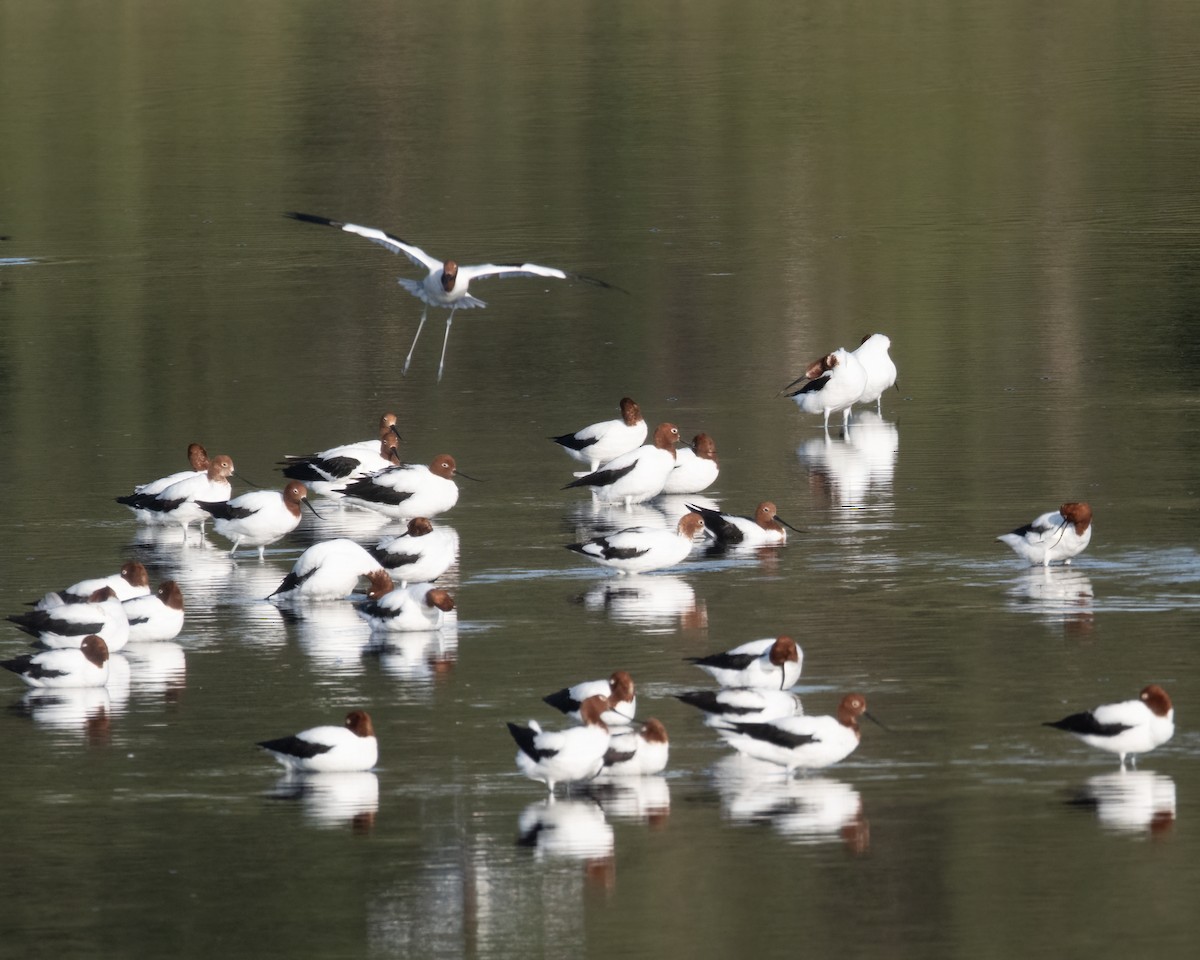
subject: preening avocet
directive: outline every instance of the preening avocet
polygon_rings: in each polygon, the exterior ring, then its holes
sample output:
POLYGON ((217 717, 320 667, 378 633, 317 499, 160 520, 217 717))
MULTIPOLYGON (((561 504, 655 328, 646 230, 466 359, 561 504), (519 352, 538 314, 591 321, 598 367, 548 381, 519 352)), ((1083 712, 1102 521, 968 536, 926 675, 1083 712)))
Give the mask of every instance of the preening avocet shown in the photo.
POLYGON ((454 600, 448 592, 427 582, 414 584, 405 588, 396 589, 392 579, 386 571, 379 570, 368 575, 369 584, 366 602, 357 607, 358 614, 370 625, 373 632, 402 632, 434 630, 441 626, 446 612, 455 610, 454 600))
POLYGON ((340 499, 342 495, 338 489, 347 483, 399 463, 398 442, 401 438, 396 427, 397 419, 395 413, 387 413, 381 418, 378 439, 343 444, 314 454, 301 456, 287 455, 282 463, 284 476, 303 482, 317 495, 333 499, 340 499))
POLYGON ((615 569, 621 574, 637 573, 673 566, 683 561, 691 550, 696 536, 704 532, 704 521, 697 513, 689 512, 679 520, 675 530, 642 526, 626 528, 615 533, 594 538, 584 542, 567 545, 567 549, 577 552, 599 564, 615 569))
POLYGON ((33 604, 35 609, 44 610, 68 603, 86 602, 95 591, 110 586, 121 601, 150 594, 148 571, 143 564, 135 560, 125 561, 118 573, 104 577, 85 579, 62 590, 48 593, 40 600, 33 604))
POLYGON ((831 412, 843 412, 843 427, 848 423, 851 407, 860 399, 867 384, 867 373, 859 359, 842 347, 813 362, 801 376, 784 388, 785 392, 797 384, 807 380, 800 388, 786 395, 792 398, 804 413, 823 414, 826 433, 831 412))
POLYGON ((758 505, 752 518, 725 513, 699 505, 688 504, 688 509, 700 514, 707 529, 720 545, 727 546, 743 545, 747 547, 786 542, 786 527, 798 533, 802 532, 778 516, 774 502, 764 501, 758 505))
POLYGON ((344 537, 316 543, 302 553, 280 585, 267 598, 321 600, 346 598, 354 589, 360 578, 381 570, 379 562, 357 543, 344 537))
POLYGON ((631 676, 626 670, 617 670, 606 680, 584 681, 546 696, 542 701, 561 712, 578 720, 582 719, 580 711, 583 703, 593 697, 604 697, 607 703, 601 718, 608 725, 623 725, 633 722, 636 714, 636 688, 631 676))
POLYGON ((748 688, 729 687, 716 690, 691 691, 676 695, 678 699, 706 713, 706 723, 711 726, 727 726, 732 722, 763 722, 804 713, 799 698, 785 690, 762 688, 748 688))
POLYGON ((360 479, 342 487, 341 491, 349 502, 356 503, 397 519, 407 519, 419 516, 432 517, 447 511, 457 503, 459 491, 453 477, 461 476, 467 479, 476 479, 458 471, 454 456, 442 454, 434 458, 429 466, 417 464, 401 464, 360 479))
POLYGON ((444 528, 435 529, 428 517, 413 517, 408 523, 405 533, 381 541, 369 551, 402 587, 409 582, 435 581, 454 563, 456 556, 457 538, 452 531, 444 528))
POLYGON ((596 502, 623 502, 627 506, 653 498, 661 493, 675 464, 675 446, 679 440, 679 430, 673 423, 662 423, 656 427, 653 443, 643 445, 630 452, 605 463, 596 471, 576 479, 562 488, 590 487, 596 502))
POLYGON ((1060 559, 1066 564, 1089 545, 1092 534, 1092 510, 1086 502, 1066 502, 1058 510, 1041 515, 1029 524, 996 538, 1005 543, 1030 564, 1047 566, 1060 559))
POLYGON ((184 620, 184 606, 182 592, 177 582, 173 580, 164 580, 153 594, 122 601, 122 608, 129 624, 129 642, 163 641, 171 640, 180 633, 184 620))
POLYGON ((166 524, 179 523, 183 529, 185 541, 189 524, 198 522, 202 531, 209 514, 197 505, 197 501, 215 502, 229 500, 231 493, 230 477, 234 472, 233 459, 223 454, 212 459, 206 472, 188 477, 169 486, 155 494, 136 494, 116 498, 117 502, 130 507, 141 522, 166 524))
POLYGON ((378 745, 370 716, 363 710, 355 710, 348 713, 342 726, 329 725, 312 728, 291 736, 260 742, 256 744, 270 752, 279 762, 292 771, 315 772, 352 772, 369 770, 376 765, 378 758, 378 745))
POLYGON ((260 561, 265 559, 265 546, 274 543, 296 528, 301 521, 301 504, 306 505, 315 515, 319 516, 309 503, 305 485, 297 481, 290 481, 282 492, 267 490, 252 491, 228 501, 197 501, 197 505, 215 518, 213 525, 215 532, 234 542, 229 552, 233 555, 242 543, 249 547, 257 547, 260 561))
POLYGON ((601 772, 610 740, 609 730, 601 718, 607 706, 606 697, 594 696, 585 700, 580 708, 582 724, 562 731, 543 731, 538 723, 532 720, 525 726, 509 722, 508 729, 519 748, 515 758, 518 768, 527 778, 544 782, 552 795, 557 783, 591 780, 601 772))
POLYGON ((648 428, 637 403, 629 397, 623 397, 619 404, 621 416, 617 419, 593 423, 574 432, 550 438, 562 447, 569 456, 589 466, 589 472, 595 472, 601 464, 627 453, 642 445, 647 435, 648 428))
POLYGON ((424 279, 398 278, 397 282, 425 304, 417 331, 405 361, 403 372, 407 371, 430 306, 448 309, 450 314, 447 320, 437 380, 442 380, 447 342, 454 313, 459 309, 487 306, 484 301, 468 294, 468 286, 472 280, 490 277, 538 277, 576 280, 606 288, 613 288, 607 282, 590 277, 532 263, 461 265, 452 260, 442 261, 430 256, 418 247, 376 228, 337 221, 314 215, 290 212, 284 215, 297 220, 332 227, 361 236, 386 248, 394 253, 404 254, 416 265, 429 271, 424 279))
POLYGON ((1070 732, 1089 745, 1118 755, 1122 768, 1127 755, 1133 755, 1132 763, 1136 767, 1136 755, 1150 751, 1170 740, 1174 732, 1174 714, 1172 700, 1161 686, 1153 684, 1144 688, 1137 699, 1099 706, 1089 711, 1074 714, 1043 725, 1070 732))
POLYGON ((858 693, 849 693, 842 697, 835 716, 793 716, 765 722, 734 722, 726 728, 718 728, 718 733, 741 753, 785 767, 789 773, 797 768, 808 769, 827 767, 842 760, 857 748, 861 735, 857 719, 862 716, 879 723, 867 710, 865 697, 858 693))
POLYGON ((719 473, 719 463, 716 456, 715 442, 708 434, 702 433, 695 436, 690 447, 682 447, 676 451, 676 463, 665 484, 662 493, 668 495, 700 493, 714 483, 719 473))
POLYGON ((155 480, 134 486, 134 493, 153 494, 160 492, 173 484, 197 474, 203 474, 207 471, 210 464, 207 452, 201 444, 194 442, 188 445, 187 456, 191 469, 174 473, 155 480))
POLYGON ((797 683, 801 674, 803 659, 803 652, 791 637, 781 636, 777 638, 766 638, 747 642, 727 651, 706 656, 684 658, 710 674, 722 687, 747 687, 786 690, 797 683))
POLYGON ((109 651, 103 639, 93 634, 83 638, 78 647, 48 650, 0 662, 0 666, 15 673, 28 685, 35 688, 59 688, 100 687, 106 685, 109 674, 109 651))
POLYGON ((669 739, 663 723, 651 717, 637 729, 627 729, 611 735, 608 749, 604 756, 602 775, 618 777, 655 775, 663 771, 667 765, 669 752, 669 739))
POLYGON ((865 337, 852 355, 859 360, 866 374, 866 383, 856 403, 866 404, 877 402, 877 413, 881 413, 881 397, 884 392, 896 384, 897 369, 889 354, 890 340, 886 335, 877 333, 865 337))
POLYGON ((36 610, 6 618, 26 633, 36 638, 39 643, 49 648, 77 648, 84 638, 92 634, 100 636, 104 641, 110 653, 116 653, 126 645, 129 635, 129 624, 120 601, 111 587, 104 587, 92 594, 87 602, 67 604, 45 610, 36 610))

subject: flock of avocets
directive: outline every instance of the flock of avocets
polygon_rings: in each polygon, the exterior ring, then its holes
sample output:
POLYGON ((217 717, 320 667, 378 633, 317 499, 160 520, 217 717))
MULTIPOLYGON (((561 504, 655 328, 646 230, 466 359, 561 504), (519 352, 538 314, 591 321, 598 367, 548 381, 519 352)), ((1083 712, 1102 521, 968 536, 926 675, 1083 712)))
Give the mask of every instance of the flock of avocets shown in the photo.
MULTIPOLYGON (((267 600, 343 600, 365 579, 369 587, 356 609, 376 634, 437 630, 456 602, 437 582, 457 557, 457 536, 430 521, 457 504, 460 472, 450 454, 437 455, 428 466, 399 462, 395 414, 385 414, 375 438, 283 461, 283 492, 257 490, 231 499, 232 458, 208 455, 199 443, 188 447, 190 469, 147 483, 116 499, 146 525, 180 525, 186 545, 189 527, 212 521, 216 533, 232 542, 231 554, 244 547, 264 550, 297 528, 310 491, 345 506, 363 508, 407 524, 403 532, 366 547, 346 537, 322 541, 306 549, 267 600)), ((803 654, 791 637, 752 640, 725 652, 693 660, 720 688, 683 694, 679 698, 704 712, 708 724, 740 753, 792 770, 825 768, 846 758, 860 743, 859 717, 873 718, 862 693, 845 693, 832 716, 806 716, 790 690, 800 677, 803 654)), ((101 687, 108 682, 110 656, 128 643, 171 640, 183 629, 184 601, 177 582, 166 580, 151 594, 146 568, 131 560, 117 573, 46 594, 29 612, 8 617, 45 650, 0 663, 33 687, 101 687)), ((659 720, 636 721, 635 681, 621 669, 608 678, 580 683, 543 698, 578 724, 559 731, 543 730, 536 721, 509 725, 520 771, 548 787, 604 777, 660 774, 668 762, 668 735, 659 720)), ((630 505, 666 496, 694 497, 715 482, 719 469, 714 440, 703 432, 682 450, 677 426, 661 422, 651 435, 636 401, 623 397, 619 416, 550 439, 587 468, 565 487, 589 489, 596 502, 630 505)), ((690 502, 673 530, 639 525, 569 545, 568 549, 626 576, 682 563, 701 538, 726 548, 783 544, 790 527, 767 500, 746 517, 690 502)), ((877 404, 897 379, 888 336, 874 333, 851 352, 841 347, 814 362, 784 390, 804 412, 829 417, 840 412, 846 427, 855 404, 877 404)), ((1133 700, 1098 707, 1049 724, 1121 758, 1150 751, 1172 738, 1174 713, 1168 693, 1152 683, 1133 700)), ((332 226, 378 242, 430 271, 424 281, 401 281, 423 303, 451 310, 484 305, 466 293, 471 278, 504 275, 591 279, 534 264, 464 267, 441 261, 382 231, 304 214, 288 214, 296 219, 332 226)), ((371 718, 364 710, 352 710, 341 726, 321 726, 259 744, 292 771, 366 771, 377 765, 378 747, 371 718)), ((1068 563, 1090 543, 1092 512, 1087 503, 1070 502, 999 538, 1031 564, 1068 563)))

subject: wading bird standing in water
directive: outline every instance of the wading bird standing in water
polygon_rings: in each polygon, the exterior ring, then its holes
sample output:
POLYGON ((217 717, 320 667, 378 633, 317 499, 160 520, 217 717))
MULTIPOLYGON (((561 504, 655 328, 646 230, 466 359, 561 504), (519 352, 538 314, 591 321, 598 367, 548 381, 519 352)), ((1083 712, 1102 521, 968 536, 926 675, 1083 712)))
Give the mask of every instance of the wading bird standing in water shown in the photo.
POLYGON ((337 221, 310 214, 287 212, 285 216, 298 220, 332 227, 364 237, 396 253, 402 253, 418 266, 429 271, 424 280, 400 277, 397 282, 425 304, 417 331, 407 356, 403 370, 406 375, 430 306, 449 309, 438 373, 438 381, 442 380, 447 342, 454 314, 458 309, 485 307, 486 303, 469 294, 468 288, 471 281, 478 278, 523 276, 578 280, 605 288, 618 289, 604 281, 554 268, 531 263, 516 265, 491 264, 461 265, 452 260, 442 261, 427 254, 418 247, 376 228, 337 221))

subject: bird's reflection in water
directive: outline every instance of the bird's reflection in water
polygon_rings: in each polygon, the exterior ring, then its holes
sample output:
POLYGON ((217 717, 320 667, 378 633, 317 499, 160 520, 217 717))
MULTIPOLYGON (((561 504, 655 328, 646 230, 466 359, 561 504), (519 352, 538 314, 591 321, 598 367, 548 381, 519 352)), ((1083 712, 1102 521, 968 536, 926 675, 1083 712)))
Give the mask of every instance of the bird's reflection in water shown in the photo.
POLYGON ((537 857, 569 858, 589 861, 613 856, 614 847, 614 833, 600 805, 592 800, 569 797, 565 799, 546 799, 529 805, 521 813, 518 823, 518 845, 532 849, 537 857))
POLYGON ((1120 833, 1138 833, 1147 832, 1154 835, 1166 834, 1173 828, 1176 816, 1176 787, 1172 778, 1149 771, 1123 769, 1089 778, 1068 802, 1072 806, 1094 810, 1100 823, 1105 828, 1120 833))
POLYGON ((306 820, 323 828, 348 824, 357 832, 368 831, 373 827, 379 804, 379 781, 374 772, 308 772, 286 774, 278 780, 270 794, 271 798, 301 802, 306 820))
POLYGON ((595 780, 588 785, 586 792, 588 797, 598 803, 605 815, 617 819, 644 823, 656 828, 664 826, 670 816, 670 792, 667 780, 663 776, 612 777, 595 780))
POLYGON ((64 688, 31 690, 11 708, 14 713, 29 717, 36 725, 51 730, 81 735, 88 744, 105 745, 110 742, 112 720, 123 711, 123 707, 115 707, 108 689, 104 687, 64 688))
POLYGON ((1065 566, 1047 567, 1037 566, 1022 571, 1009 590, 1010 604, 1014 609, 1033 612, 1052 622, 1060 622, 1071 632, 1088 633, 1094 624, 1094 593, 1091 581, 1082 571, 1065 566))
POLYGON ((280 614, 302 650, 326 673, 355 674, 363 671, 362 656, 370 642, 370 629, 349 601, 308 602, 299 601, 279 606, 280 614))
POLYGON ((726 817, 734 824, 768 823, 776 830, 793 841, 801 843, 819 843, 839 840, 854 854, 866 853, 869 848, 869 824, 864 815, 861 797, 858 791, 843 782, 820 776, 788 776, 781 767, 734 753, 713 764, 712 775, 722 800, 722 807, 726 817))
POLYGON ((148 693, 162 696, 168 700, 176 700, 186 684, 186 656, 182 646, 172 641, 156 641, 158 642, 134 643, 127 645, 122 654, 130 663, 131 685, 139 693, 148 693))
POLYGON ((448 622, 438 629, 418 632, 373 633, 364 653, 377 659, 381 670, 389 676, 406 682, 433 683, 447 676, 457 663, 458 631, 456 622, 448 622))
POLYGON ((590 611, 603 612, 616 622, 656 630, 674 629, 680 627, 686 629, 704 629, 707 625, 707 610, 703 600, 698 600, 691 585, 679 576, 656 574, 606 578, 593 585, 582 598, 583 605, 590 611))
POLYGON ((836 508, 860 508, 870 496, 890 504, 895 466, 898 452, 898 431, 895 425, 885 421, 874 411, 863 411, 855 414, 843 438, 835 440, 829 437, 815 438, 801 443, 797 449, 797 458, 809 473, 810 485, 836 508))

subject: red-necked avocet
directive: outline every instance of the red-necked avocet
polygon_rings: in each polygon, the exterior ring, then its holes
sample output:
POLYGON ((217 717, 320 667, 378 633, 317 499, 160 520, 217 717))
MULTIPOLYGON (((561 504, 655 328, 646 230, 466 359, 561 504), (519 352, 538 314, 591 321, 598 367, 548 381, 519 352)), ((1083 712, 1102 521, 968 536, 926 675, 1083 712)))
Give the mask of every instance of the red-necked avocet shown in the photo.
POLYGON ((257 743, 271 754, 290 771, 307 772, 349 772, 368 771, 376 765, 378 758, 378 744, 370 716, 363 710, 355 710, 348 713, 342 726, 327 725, 315 727, 289 736, 257 743))
POLYGON ((607 680, 584 681, 543 697, 543 702, 565 714, 579 720, 581 707, 586 700, 598 696, 606 698, 606 706, 601 718, 608 725, 621 725, 633 722, 636 714, 636 688, 631 676, 626 670, 615 670, 607 680))
POLYGON ((57 688, 102 687, 107 683, 109 672, 109 651, 103 639, 93 634, 82 639, 78 647, 48 650, 0 662, 0 666, 15 673, 28 685, 35 688, 57 688))
POLYGON ((684 658, 710 674, 722 687, 744 687, 786 690, 797 683, 801 674, 803 659, 803 652, 791 637, 781 636, 776 638, 771 637, 747 642, 727 651, 706 656, 684 658))
POLYGON ((1057 721, 1044 724, 1073 734, 1086 744, 1118 755, 1122 768, 1127 755, 1133 755, 1132 763, 1136 767, 1136 755, 1150 751, 1170 740, 1174 732, 1174 710, 1170 697, 1160 685, 1153 684, 1144 688, 1137 699, 1099 706, 1089 711, 1073 714, 1057 721))
POLYGON ((171 641, 181 632, 184 621, 184 605, 182 591, 175 580, 164 580, 152 594, 123 601, 122 607, 129 624, 129 642, 171 641))
POLYGON ((621 574, 638 573, 670 567, 682 562, 690 552, 697 536, 704 532, 704 521, 697 513, 689 512, 680 518, 674 530, 641 526, 628 528, 582 542, 567 545, 567 549, 574 551, 601 565, 615 569, 621 574))
POLYGON ((715 442, 709 434, 702 433, 695 436, 690 446, 681 447, 676 452, 676 463, 665 484, 662 493, 666 495, 693 494, 705 490, 715 482, 719 473, 719 464, 716 454, 715 442))
POLYGON ((430 306, 447 309, 451 312, 447 319, 437 381, 442 379, 448 338, 454 314, 458 309, 483 307, 487 304, 467 292, 472 280, 494 277, 537 277, 576 280, 612 290, 612 285, 602 280, 533 263, 461 265, 452 260, 442 261, 430 256, 418 247, 376 228, 337 221, 315 215, 290 212, 284 216, 305 222, 328 226, 361 236, 386 248, 395 253, 404 254, 416 265, 429 271, 424 279, 398 278, 397 282, 425 304, 417 331, 405 361, 403 372, 407 371, 430 306))
POLYGON ((301 504, 306 505, 315 515, 319 516, 309 502, 305 485, 293 479, 282 491, 260 490, 252 491, 227 501, 197 501, 198 506, 213 516, 214 531, 234 543, 228 553, 233 554, 243 543, 248 547, 257 547, 260 561, 265 559, 265 547, 281 539, 297 527, 301 520, 301 504))
POLYGON ((789 773, 796 769, 813 769, 826 767, 841 761, 858 747, 861 735, 857 719, 862 716, 879 723, 867 710, 866 699, 860 692, 843 695, 834 716, 792 716, 764 722, 733 722, 728 727, 718 728, 719 734, 742 754, 785 767, 789 773))
POLYGON ((595 472, 601 464, 631 451, 643 444, 647 435, 648 428, 637 403, 629 397, 623 397, 619 404, 621 416, 616 419, 594 423, 571 433, 550 438, 562 447, 569 456, 589 466, 589 472, 595 472))
POLYGON ((476 479, 459 471, 454 457, 448 454, 439 454, 428 466, 421 464, 401 464, 360 479, 340 488, 348 502, 364 506, 396 519, 408 519, 419 516, 432 517, 447 511, 457 503, 459 491, 453 477, 461 476, 467 479, 476 479))
POLYGON ((1058 510, 1041 515, 1029 524, 997 537, 999 541, 1006 543, 1021 557, 1033 565, 1049 566, 1052 562, 1061 560, 1065 564, 1069 564, 1072 558, 1082 552, 1089 545, 1092 534, 1092 510, 1086 502, 1066 502, 1058 510))
POLYGON ((516 755, 517 767, 527 778, 545 783, 552 796, 557 782, 570 783, 594 779, 603 768, 605 755, 610 743, 609 730, 601 718, 608 705, 604 696, 593 696, 585 700, 580 707, 582 725, 559 731, 543 731, 538 723, 532 720, 526 726, 508 722, 508 728, 519 749, 516 755))
POLYGON ((859 401, 867 384, 867 373, 859 359, 842 347, 813 362, 801 376, 784 388, 783 393, 802 381, 807 381, 798 389, 786 395, 792 398, 802 411, 814 414, 823 414, 826 433, 831 413, 841 412, 843 416, 843 428, 848 422, 852 406, 859 401))
POLYGON ((661 493, 675 464, 675 446, 679 441, 679 429, 672 423, 662 423, 656 427, 653 441, 603 464, 598 470, 577 479, 562 488, 589 487, 596 502, 624 503, 626 507, 653 498, 661 493))
POLYGON ((798 533, 802 532, 778 516, 776 505, 770 501, 764 501, 758 505, 752 517, 733 515, 699 505, 688 504, 688 509, 700 514, 708 531, 721 546, 756 546, 786 542, 786 527, 798 533))
POLYGON ((360 578, 381 570, 379 562, 360 545, 346 538, 337 538, 315 544, 304 551, 279 586, 266 599, 287 599, 323 600, 345 598, 353 592, 360 578))

